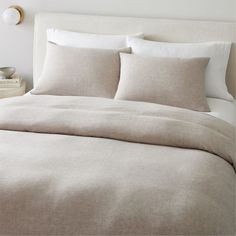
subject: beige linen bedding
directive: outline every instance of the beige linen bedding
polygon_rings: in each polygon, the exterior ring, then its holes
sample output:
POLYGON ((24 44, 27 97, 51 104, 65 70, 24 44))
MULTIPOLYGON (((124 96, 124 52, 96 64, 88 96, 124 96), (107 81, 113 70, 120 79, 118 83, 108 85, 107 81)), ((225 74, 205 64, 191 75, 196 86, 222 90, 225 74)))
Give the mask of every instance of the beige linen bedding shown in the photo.
POLYGON ((235 128, 226 122, 202 113, 183 109, 149 103, 122 101, 101 98, 42 96, 38 95, 7 99, 0 102, 0 235, 235 235, 235 217, 236 177, 234 167, 236 163, 235 152, 235 128))
POLYGON ((149 102, 160 104, 189 109, 197 111, 209 111, 209 107, 207 103, 205 92, 205 79, 206 69, 210 58, 189 58, 191 59, 153 57, 139 56, 130 54, 121 53, 120 57, 121 59, 121 65, 120 80, 116 94, 114 99, 149 102))
POLYGON ((30 93, 37 95, 43 94, 69 96, 84 96, 99 97, 112 98, 114 97, 118 86, 120 74, 120 52, 130 53, 130 48, 116 49, 105 49, 83 48, 78 48, 56 45, 49 42, 47 44, 47 52, 44 65, 43 70, 38 82, 35 87, 30 93))

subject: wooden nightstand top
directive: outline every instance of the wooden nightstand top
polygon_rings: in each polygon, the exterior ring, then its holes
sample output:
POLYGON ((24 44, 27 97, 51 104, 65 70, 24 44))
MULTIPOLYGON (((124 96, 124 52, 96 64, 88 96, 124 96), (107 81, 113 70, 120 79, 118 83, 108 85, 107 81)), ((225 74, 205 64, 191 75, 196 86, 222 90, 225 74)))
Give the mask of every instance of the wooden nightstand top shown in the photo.
POLYGON ((21 86, 18 88, 0 88, 0 99, 3 98, 5 98, 17 96, 21 96, 25 94, 26 88, 26 83, 24 80, 21 82, 21 86))

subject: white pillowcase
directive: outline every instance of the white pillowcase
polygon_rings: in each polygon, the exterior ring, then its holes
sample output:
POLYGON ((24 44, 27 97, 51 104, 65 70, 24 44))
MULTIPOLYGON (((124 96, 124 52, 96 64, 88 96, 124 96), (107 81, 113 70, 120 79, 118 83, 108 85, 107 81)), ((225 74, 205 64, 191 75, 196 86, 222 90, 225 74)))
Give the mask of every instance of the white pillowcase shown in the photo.
POLYGON ((96 34, 84 33, 68 31, 56 29, 47 29, 47 40, 54 43, 58 45, 65 46, 80 48, 89 48, 110 49, 115 49, 126 48, 128 43, 126 42, 129 36, 141 38, 145 37, 142 33, 138 33, 133 35, 108 35, 96 34))
POLYGON ((199 57, 206 57, 211 58, 207 68, 206 73, 205 90, 206 88, 206 96, 209 97, 225 99, 230 101, 234 100, 233 99, 232 95, 228 92, 225 80, 227 67, 231 48, 231 43, 225 42, 217 42, 195 43, 171 43, 151 41, 130 37, 128 40, 128 44, 132 49, 133 54, 149 56, 164 57, 194 58, 199 57))

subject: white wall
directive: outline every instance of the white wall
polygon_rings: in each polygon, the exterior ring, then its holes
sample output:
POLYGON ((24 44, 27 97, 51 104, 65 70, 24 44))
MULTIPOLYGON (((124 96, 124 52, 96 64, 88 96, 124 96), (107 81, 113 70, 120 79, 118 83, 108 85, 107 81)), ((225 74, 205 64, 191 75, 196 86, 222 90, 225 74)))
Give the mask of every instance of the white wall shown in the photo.
POLYGON ((0 66, 16 66, 18 71, 28 82, 28 88, 32 87, 32 56, 33 34, 33 18, 35 13, 42 11, 53 11, 66 12, 83 13, 108 15, 129 16, 159 17, 168 18, 196 19, 209 20, 217 20, 236 21, 236 0, 20 0, 16 1, 10 0, 0 0, 0 12, 12 4, 18 4, 24 8, 26 15, 24 23, 18 26, 7 26, 0 20, 0 66))

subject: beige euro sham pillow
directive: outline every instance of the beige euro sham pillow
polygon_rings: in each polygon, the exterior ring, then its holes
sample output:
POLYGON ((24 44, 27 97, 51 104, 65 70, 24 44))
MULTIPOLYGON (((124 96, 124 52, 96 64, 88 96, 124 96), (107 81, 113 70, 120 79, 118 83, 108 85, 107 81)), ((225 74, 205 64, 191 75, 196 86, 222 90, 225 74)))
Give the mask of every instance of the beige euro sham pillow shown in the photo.
POLYGON ((125 54, 121 53, 121 75, 119 84, 115 99, 138 101, 148 102, 161 104, 190 109, 193 110, 205 112, 209 111, 209 106, 208 106, 205 94, 205 72, 210 58, 194 58, 190 59, 170 58, 165 58, 149 57, 125 54))
POLYGON ((36 86, 31 92, 33 94, 61 95, 66 96, 90 96, 97 97, 114 98, 118 86, 120 74, 120 52, 125 52, 130 53, 130 48, 121 49, 121 50, 77 48, 57 45, 49 42, 47 45, 47 52, 44 67, 42 73, 36 86))

